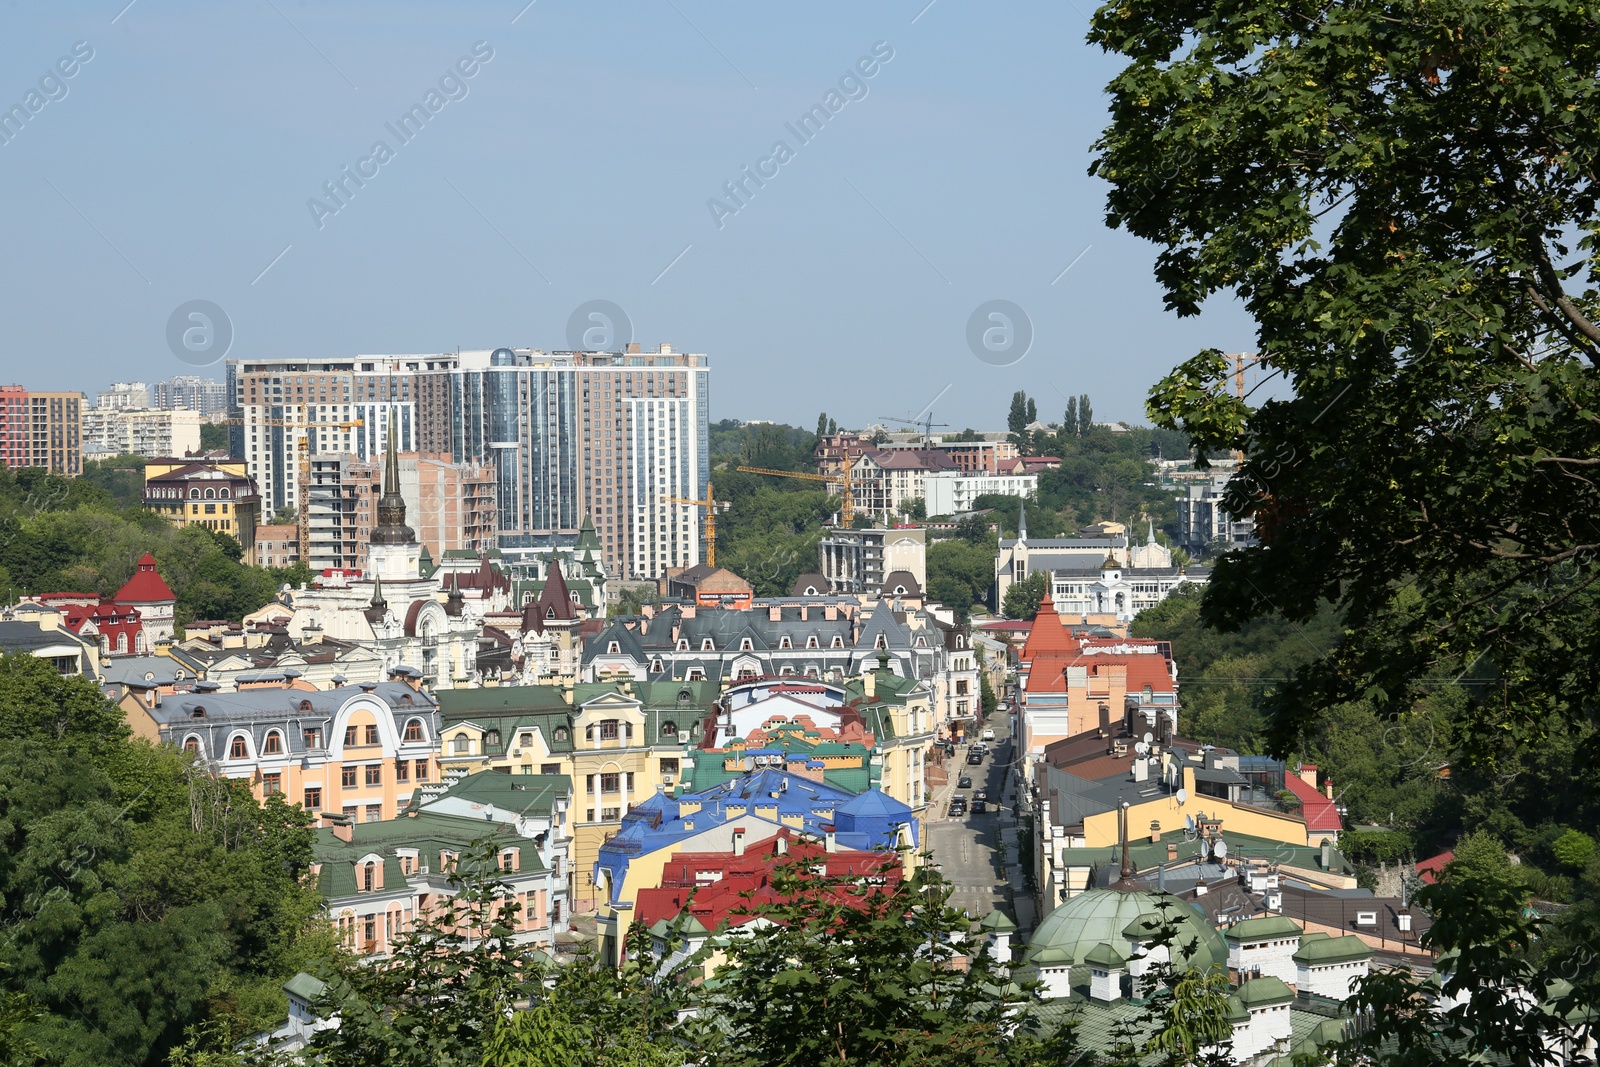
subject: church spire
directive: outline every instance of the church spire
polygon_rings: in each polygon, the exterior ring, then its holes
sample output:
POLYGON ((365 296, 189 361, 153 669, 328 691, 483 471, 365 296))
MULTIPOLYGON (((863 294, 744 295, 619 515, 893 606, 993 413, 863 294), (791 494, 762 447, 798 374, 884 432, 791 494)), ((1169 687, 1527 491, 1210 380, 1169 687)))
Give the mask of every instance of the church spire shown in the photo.
POLYGON ((1019 526, 1018 541, 1027 541, 1026 512, 1026 502, 1024 501, 1019 507, 1019 526))
POLYGON ((391 409, 386 452, 383 492, 378 503, 377 512, 378 523, 370 537, 370 544, 397 545, 410 545, 416 542, 415 532, 406 524, 406 506, 401 494, 397 451, 398 431, 397 415, 391 409))

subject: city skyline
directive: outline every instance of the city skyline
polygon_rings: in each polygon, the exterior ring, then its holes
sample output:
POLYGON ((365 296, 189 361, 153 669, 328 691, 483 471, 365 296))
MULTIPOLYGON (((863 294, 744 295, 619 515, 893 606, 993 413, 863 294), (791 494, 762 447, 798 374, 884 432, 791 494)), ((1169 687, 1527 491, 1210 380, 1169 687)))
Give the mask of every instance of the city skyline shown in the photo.
MULTIPOLYGON (((932 401, 937 419, 959 426, 994 422, 1016 388, 1049 401, 1089 391, 1103 418, 1142 421, 1145 392, 1169 368, 1207 345, 1248 350, 1254 334, 1234 305, 1185 323, 1164 312, 1151 276, 1152 248, 1102 225, 1103 184, 1086 173, 1114 63, 1082 43, 1086 20, 1075 8, 994 12, 921 1, 875 10, 811 8, 803 19, 762 11, 731 17, 697 4, 627 6, 620 18, 547 4, 464 4, 445 11, 320 5, 242 10, 113 3, 91 12, 13 11, 0 52, 11 71, 74 69, 38 112, 10 126, 0 150, 0 190, 37 209, 18 218, 5 274, 16 350, 71 352, 38 362, 34 388, 201 372, 221 377, 220 363, 185 362, 168 349, 169 318, 193 300, 221 308, 231 356, 264 359, 507 347, 566 349, 573 312, 597 299, 625 309, 630 340, 711 353, 719 369, 718 413, 808 425, 824 409, 847 425, 915 414, 932 401), (980 360, 969 347, 970 318, 995 299, 1023 309, 1032 349, 980 360)), ((6 108, 37 88, 20 75, 0 90, 6 108)))

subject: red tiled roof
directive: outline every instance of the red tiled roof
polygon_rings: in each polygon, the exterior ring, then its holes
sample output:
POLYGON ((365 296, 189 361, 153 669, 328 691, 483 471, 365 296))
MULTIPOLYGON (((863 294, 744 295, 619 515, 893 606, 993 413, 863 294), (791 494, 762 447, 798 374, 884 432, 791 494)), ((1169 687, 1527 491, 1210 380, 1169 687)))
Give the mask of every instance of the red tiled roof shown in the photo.
POLYGON ((1054 605, 1051 594, 1047 589, 1031 628, 1028 639, 1021 654, 1021 659, 1028 660, 1043 654, 1077 652, 1077 646, 1067 628, 1063 625, 1054 605))
POLYGON ((1425 884, 1435 884, 1446 866, 1454 860, 1454 854, 1451 850, 1417 862, 1414 867, 1418 875, 1425 884))
POLYGON ((1302 815, 1306 822, 1308 833, 1339 833, 1343 828, 1335 803, 1296 774, 1286 773, 1284 777, 1285 787, 1302 802, 1302 815))
POLYGON ((136 604, 143 603, 175 602, 176 596, 158 573, 156 559, 147 551, 138 561, 135 573, 113 598, 118 602, 136 604))

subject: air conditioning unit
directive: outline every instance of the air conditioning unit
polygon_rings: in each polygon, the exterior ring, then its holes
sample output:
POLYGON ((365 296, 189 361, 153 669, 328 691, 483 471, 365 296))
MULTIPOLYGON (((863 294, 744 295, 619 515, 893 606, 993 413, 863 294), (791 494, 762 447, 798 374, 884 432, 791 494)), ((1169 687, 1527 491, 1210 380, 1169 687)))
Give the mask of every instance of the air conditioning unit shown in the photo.
POLYGON ((430 875, 430 865, 421 865, 416 869, 420 875, 430 875))
POLYGON ((664 773, 662 777, 663 784, 668 785, 674 784, 674 775, 670 773, 664 773))
POLYGON ((511 757, 516 758, 522 756, 522 749, 518 748, 511 750, 510 755, 511 757))

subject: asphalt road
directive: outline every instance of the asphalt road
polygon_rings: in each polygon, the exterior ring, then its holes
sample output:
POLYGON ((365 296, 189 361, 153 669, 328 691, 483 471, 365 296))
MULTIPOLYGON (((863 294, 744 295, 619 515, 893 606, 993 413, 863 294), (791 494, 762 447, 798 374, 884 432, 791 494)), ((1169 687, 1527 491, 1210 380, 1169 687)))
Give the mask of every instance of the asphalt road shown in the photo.
POLYGON ((1000 873, 998 852, 1001 848, 998 808, 1003 770, 1012 755, 1005 714, 996 713, 990 720, 997 739, 989 744, 989 753, 979 766, 966 764, 967 747, 959 747, 951 762, 951 784, 938 792, 930 806, 926 827, 926 840, 943 875, 954 885, 951 904, 967 911, 974 920, 1004 903, 1004 876, 1000 873), (947 815, 949 798, 959 793, 970 798, 976 790, 985 790, 990 798, 987 812, 979 814, 968 813, 952 818, 947 815), (971 775, 973 782, 971 789, 956 789, 955 782, 963 774, 971 775))

